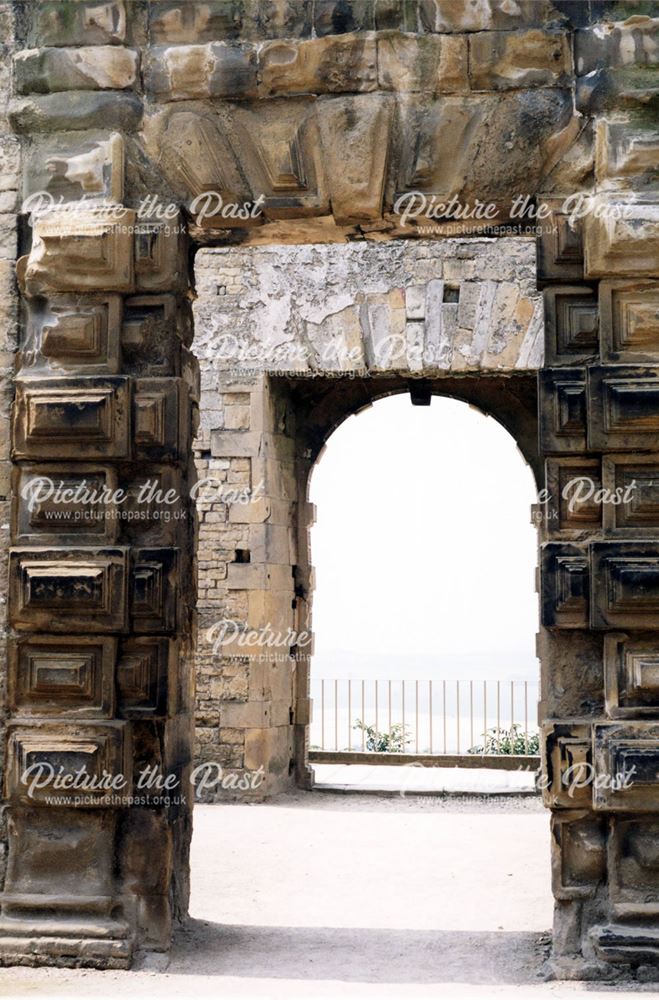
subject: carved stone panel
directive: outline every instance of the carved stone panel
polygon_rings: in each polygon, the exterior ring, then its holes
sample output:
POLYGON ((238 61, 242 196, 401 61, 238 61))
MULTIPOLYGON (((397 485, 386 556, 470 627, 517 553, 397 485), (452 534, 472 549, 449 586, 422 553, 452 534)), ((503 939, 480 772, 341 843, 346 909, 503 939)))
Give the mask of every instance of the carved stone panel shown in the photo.
POLYGON ((604 658, 606 709, 608 715, 613 718, 637 718, 646 716, 659 717, 659 636, 636 634, 632 637, 624 633, 608 633, 604 639, 604 658))
POLYGON ((546 325, 546 343, 545 360, 546 364, 572 364, 597 357, 599 353, 598 320, 597 296, 593 290, 585 286, 560 286, 547 288, 544 293, 546 325))
POLYGON ((120 369, 121 296, 116 296, 69 295, 54 295, 47 299, 28 299, 29 314, 25 341, 21 354, 24 374, 38 373, 44 369, 50 374, 116 374, 120 369))
POLYGON ((551 808, 577 809, 591 806, 592 794, 592 738, 590 721, 577 720, 561 723, 556 722, 548 723, 543 727, 544 751, 544 759, 547 783, 543 790, 544 803, 551 808))
POLYGON ((641 816, 627 819, 621 816, 612 818, 608 849, 609 857, 609 889, 612 913, 616 918, 629 919, 659 916, 659 819, 641 816))
POLYGON ((620 628, 659 629, 659 548, 657 544, 638 542, 594 542, 592 546, 592 576, 591 623, 594 628, 620 628))
POLYGON ((585 899, 594 895, 606 872, 606 822, 585 810, 569 812, 557 812, 552 815, 552 888, 556 899, 585 899))
POLYGON ((25 287, 28 295, 41 295, 53 292, 92 290, 131 292, 134 285, 133 262, 133 230, 135 226, 135 211, 116 207, 76 213, 52 212, 35 220, 33 245, 27 263, 25 274, 25 287))
POLYGON ((117 540, 119 532, 119 519, 115 516, 120 509, 121 494, 115 469, 109 466, 82 464, 76 466, 52 464, 30 464, 15 467, 13 471, 14 490, 21 502, 14 504, 14 540, 20 544, 108 544, 117 540))
POLYGON ((595 780, 593 784, 593 808, 606 811, 649 812, 659 812, 659 722, 621 722, 597 723, 593 728, 593 762, 595 770, 595 780))
POLYGON ((126 606, 127 548, 103 548, 75 549, 51 547, 53 548, 12 549, 10 555, 10 597, 11 619, 14 627, 23 630, 43 629, 58 632, 106 632, 121 631, 126 627, 126 606))
POLYGON ((60 796, 67 800, 57 804, 77 808, 106 807, 112 804, 113 795, 129 795, 131 788, 131 757, 128 725, 124 722, 48 722, 33 720, 29 726, 20 722, 8 724, 6 795, 12 802, 27 805, 49 805, 49 799, 60 796), (107 787, 107 778, 116 779, 113 786, 107 787), (83 778, 75 779, 82 772, 83 778))
POLYGON ((587 552, 574 545, 550 542, 543 545, 541 553, 541 621, 544 626, 552 628, 578 628, 588 628, 589 591, 589 561, 587 552))
POLYGON ((176 647, 172 640, 142 636, 122 641, 117 671, 119 710, 122 717, 128 719, 146 719, 170 717, 176 712, 176 647))
POLYGON ((628 279, 613 281, 601 281, 599 288, 600 318, 602 334, 602 359, 607 362, 631 364, 648 362, 656 364, 659 360, 659 282, 628 279))
POLYGON ((586 451, 586 381, 584 369, 576 368, 543 369, 539 375, 540 409, 540 438, 542 450, 548 453, 582 452, 586 451))
POLYGON ((16 639, 10 646, 9 675, 9 706, 11 711, 24 717, 30 715, 65 715, 78 718, 110 718, 114 715, 116 640, 111 637, 38 635, 16 639))
POLYGON ((563 538, 576 538, 583 537, 585 533, 600 530, 602 523, 602 504, 597 502, 597 496, 602 488, 601 463, 598 459, 584 457, 549 458, 546 463, 546 487, 549 497, 545 510, 546 516, 546 526, 549 533, 559 535, 563 538))
POLYGON ((581 220, 574 220, 562 210, 564 199, 546 199, 539 204, 552 210, 542 227, 542 232, 538 240, 538 269, 540 277, 547 280, 574 281, 582 280, 584 275, 583 226, 581 220))
POLYGON ((604 484, 609 501, 603 505, 604 525, 606 533, 622 537, 636 536, 653 537, 659 535, 659 455, 647 455, 629 454, 604 456, 602 464, 604 484))
POLYGON ((129 417, 127 377, 89 378, 82 383, 76 379, 56 379, 24 382, 17 385, 14 413, 14 457, 21 459, 75 459, 122 458, 127 456, 129 417))
POLYGON ((590 366, 588 370, 588 447, 594 450, 615 451, 648 450, 656 448, 659 431, 659 368, 616 366, 590 366))
POLYGON ((133 398, 133 428, 134 456, 139 459, 161 462, 175 462, 186 453, 188 434, 188 411, 186 405, 185 385, 181 379, 136 379, 133 398))
POLYGON ((143 549, 132 549, 132 567, 130 577, 130 609, 132 625, 136 633, 144 632, 148 633, 169 632, 175 629, 177 618, 177 602, 176 573, 178 553, 176 549, 166 548, 143 549))

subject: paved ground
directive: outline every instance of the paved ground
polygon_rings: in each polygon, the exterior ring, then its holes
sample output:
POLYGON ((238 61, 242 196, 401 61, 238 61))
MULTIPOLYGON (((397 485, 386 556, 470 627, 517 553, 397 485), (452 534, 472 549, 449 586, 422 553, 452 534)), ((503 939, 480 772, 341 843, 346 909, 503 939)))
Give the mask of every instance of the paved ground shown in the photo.
MULTIPOLYGON (((169 965, 127 973, 16 969, 0 970, 0 997, 140 997, 371 998, 447 998, 536 998, 621 996, 619 986, 543 983, 539 977, 551 923, 548 820, 536 798, 486 802, 428 797, 388 797, 300 793, 273 804, 198 807, 195 812, 192 920, 178 935, 169 965)), ((629 998, 640 991, 659 996, 654 987, 635 987, 629 998)))

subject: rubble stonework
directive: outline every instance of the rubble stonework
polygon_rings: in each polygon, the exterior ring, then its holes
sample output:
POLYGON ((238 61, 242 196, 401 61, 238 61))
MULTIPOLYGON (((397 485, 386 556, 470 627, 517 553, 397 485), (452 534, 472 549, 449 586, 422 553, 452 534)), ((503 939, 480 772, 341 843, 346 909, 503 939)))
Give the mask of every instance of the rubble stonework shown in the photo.
POLYGON ((0 123, 3 375, 14 361, 15 275, 22 297, 13 418, 3 848, 7 852, 0 918, 0 960, 5 963, 128 966, 137 948, 167 949, 173 921, 186 912, 192 789, 188 786, 196 721, 195 762, 219 766, 231 782, 201 791, 201 797, 274 795, 296 783, 306 788, 312 579, 309 471, 340 420, 387 393, 424 389, 465 399, 502 421, 547 489, 546 520, 540 529, 540 658, 546 804, 552 809, 553 890, 556 898, 553 973, 565 976, 606 976, 614 968, 659 962, 656 853, 659 564, 659 241, 656 202, 658 12, 653 3, 586 0, 234 1, 131 3, 90 0, 0 4, 5 60, 0 86, 12 98, 0 123), (130 793, 145 768, 175 776, 186 800, 138 802, 84 790, 74 802, 28 793, 22 774, 33 762, 95 773, 122 771, 130 793), (587 475, 607 490, 636 482, 634 497, 615 508, 586 503, 572 507, 559 498, 567 476, 587 475), (83 482, 104 495, 100 513, 111 514, 117 489, 131 518, 92 517, 99 505, 75 492, 83 482), (34 483, 63 482, 68 514, 50 497, 32 504, 34 483), (591 768, 601 781, 571 792, 563 777, 575 766, 591 768), (606 776, 633 765, 641 776, 631 788, 606 786, 606 776), (261 643, 271 629, 281 639, 273 647, 261 643))

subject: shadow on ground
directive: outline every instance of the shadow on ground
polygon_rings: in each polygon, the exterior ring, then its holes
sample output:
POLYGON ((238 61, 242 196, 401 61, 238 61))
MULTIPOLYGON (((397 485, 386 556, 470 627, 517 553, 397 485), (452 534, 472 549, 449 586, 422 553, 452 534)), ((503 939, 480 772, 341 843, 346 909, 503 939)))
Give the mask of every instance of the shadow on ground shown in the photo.
POLYGON ((542 964, 548 952, 549 934, 518 932, 480 932, 317 927, 280 927, 249 925, 228 925, 191 919, 176 934, 168 974, 198 974, 253 978, 340 980, 349 982, 506 984, 538 983, 542 964))

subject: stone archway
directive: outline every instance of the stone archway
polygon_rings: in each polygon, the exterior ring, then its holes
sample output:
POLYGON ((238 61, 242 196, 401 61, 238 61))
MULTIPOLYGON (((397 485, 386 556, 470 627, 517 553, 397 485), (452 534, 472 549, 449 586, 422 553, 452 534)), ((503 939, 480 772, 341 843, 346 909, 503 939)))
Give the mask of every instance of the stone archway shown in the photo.
MULTIPOLYGON (((368 251, 383 268, 370 288, 346 290, 346 305, 316 322, 310 314, 263 355, 256 301, 247 313, 256 335, 258 371, 230 360, 201 391, 217 393, 217 421, 199 458, 265 483, 263 502, 201 523, 224 525, 227 554, 249 551, 250 559, 227 558, 226 579, 202 574, 201 599, 253 626, 276 615, 294 624, 303 614, 308 582, 293 553, 310 515, 298 490, 310 457, 339 416, 336 373, 347 372, 354 405, 377 379, 401 379, 422 397, 432 379, 477 380, 499 401, 510 390, 510 413, 529 414, 528 371, 539 371, 539 448, 550 496, 541 550, 542 719, 554 838, 555 956, 559 973, 658 958, 659 888, 652 840, 657 831, 659 561, 656 506, 659 336, 656 317, 659 236, 652 167, 658 141, 651 114, 656 21, 608 4, 425 2, 408 5, 255 3, 221 4, 86 2, 3 6, 14 27, 14 95, 10 115, 23 158, 20 241, 8 221, 5 258, 15 257, 23 308, 13 419, 13 496, 5 785, 8 825, 0 956, 6 962, 127 966, 136 947, 167 948, 173 919, 185 912, 191 801, 128 802, 145 765, 186 784, 191 762, 195 542, 189 503, 199 384, 192 342, 189 242, 216 245, 305 243, 312 274, 317 243, 348 259, 368 251), (475 226, 432 216, 433 205, 450 197, 495 204, 491 222, 513 225, 520 192, 546 213, 537 252, 530 238, 475 226), (124 798, 89 789, 54 803, 47 788, 31 793, 22 776, 32 764, 125 776, 124 798), (561 503, 562 485, 576 473, 612 491, 636 483, 634 498, 615 506, 561 503), (571 797, 562 777, 573 763, 589 763, 602 778, 632 765, 641 777, 631 788, 586 787, 571 797), (432 249, 416 273, 401 237, 431 237, 432 249), (34 498, 34 482, 61 481, 69 499, 34 498), (58 210, 28 213, 28 195, 62 198, 58 210), (572 220, 573 194, 593 196, 592 210, 572 220), (213 192, 237 212, 200 212, 213 192), (178 499, 179 518, 159 516, 169 492, 178 499), (83 481, 104 495, 100 505, 75 491, 83 481), (109 517, 117 488, 129 518, 109 517), (421 209, 416 221, 404 213, 412 195, 421 209), (290 359, 280 347, 290 341, 304 348, 290 359), (142 496, 145 473, 160 495, 142 496)), ((228 694, 221 688, 206 700, 220 712, 217 747, 236 770, 264 765, 272 794, 302 772, 308 701, 304 675, 246 678, 228 694)), ((225 276, 214 294, 227 303, 249 273, 225 259, 225 276)), ((10 177, 18 178, 17 141, 3 135, 10 177)), ((517 425, 520 443, 532 454, 531 415, 517 425)), ((204 361, 204 316, 196 325, 195 351, 204 361)))

